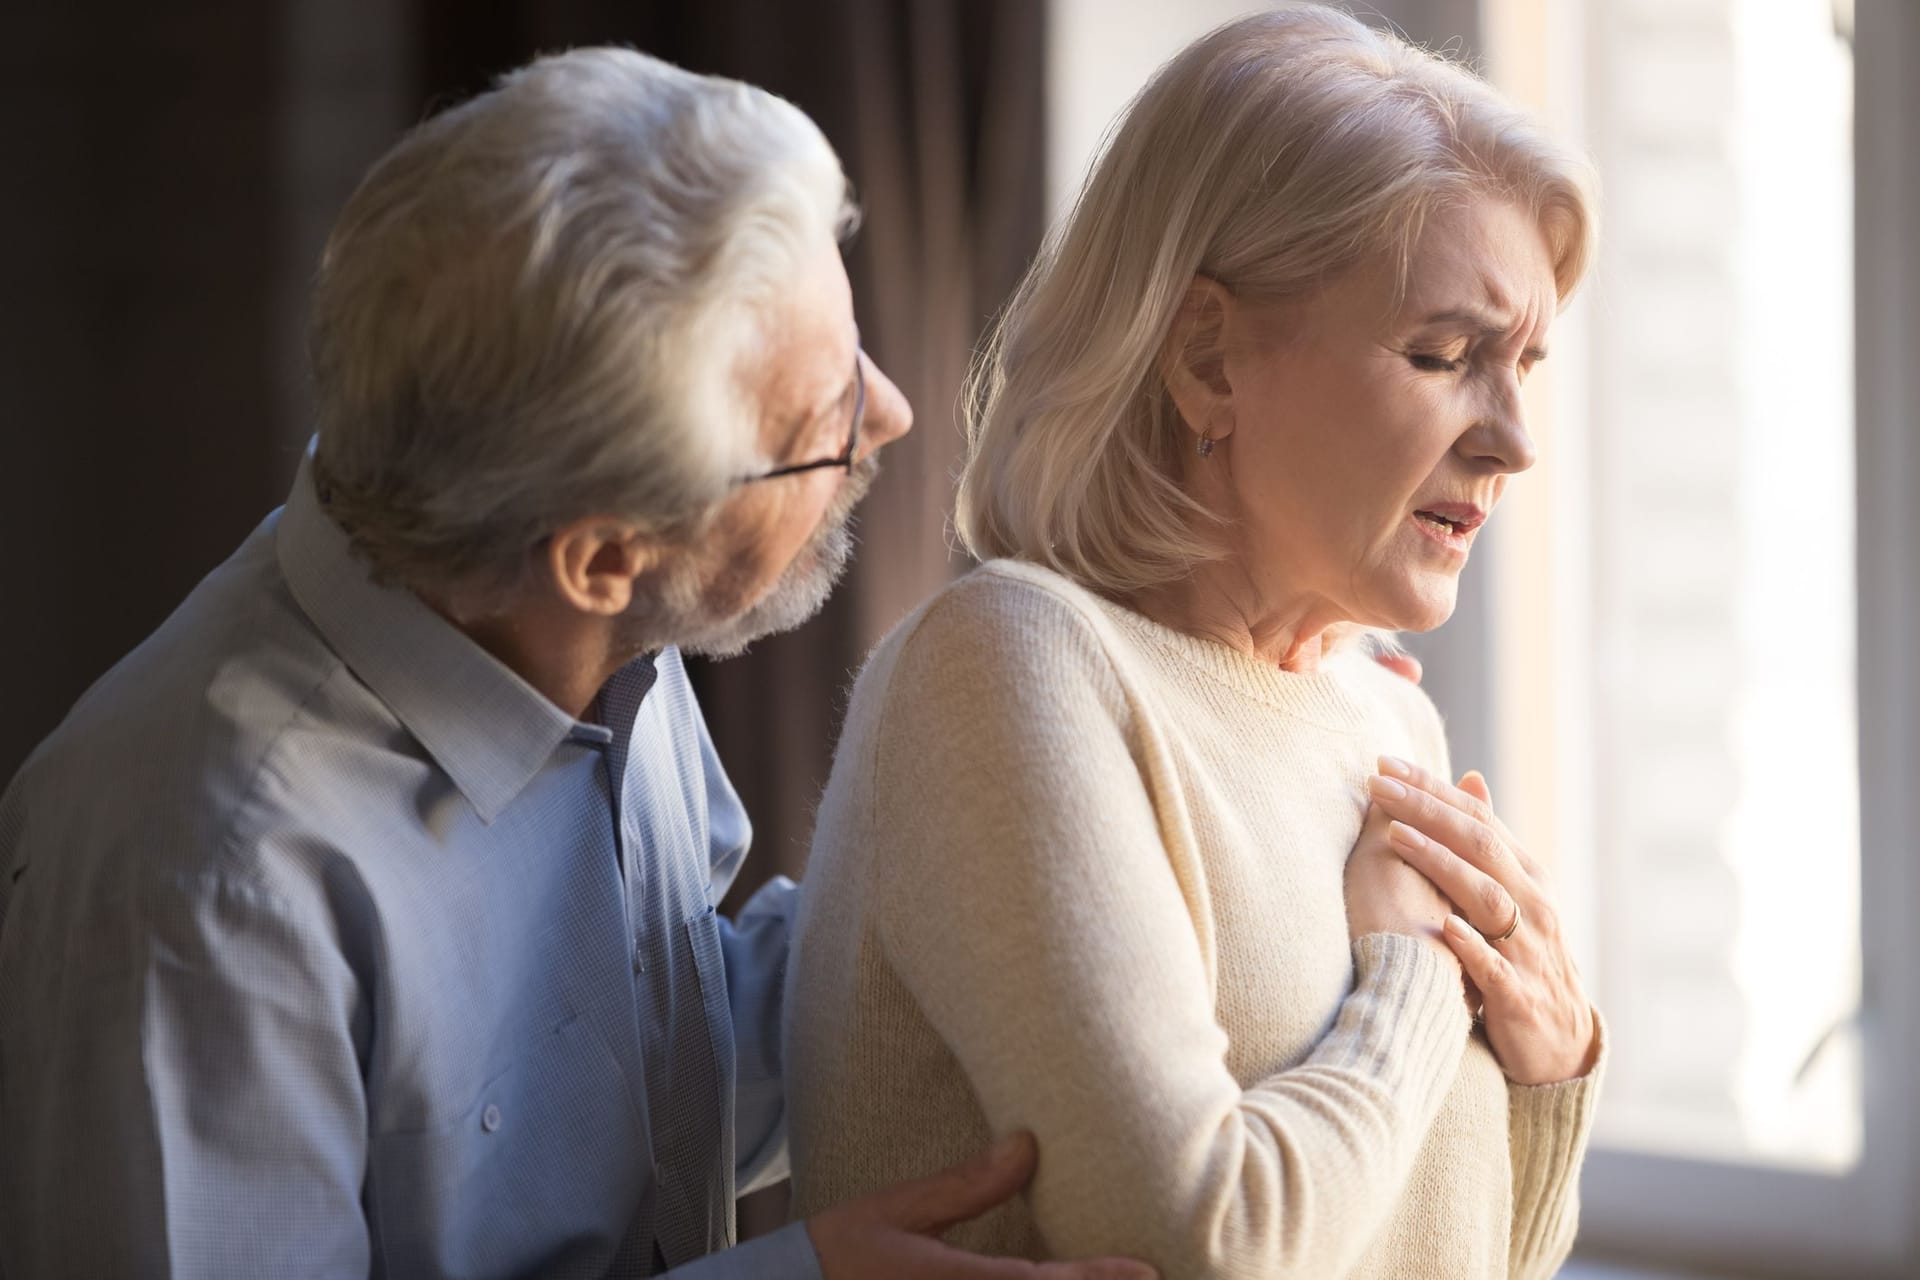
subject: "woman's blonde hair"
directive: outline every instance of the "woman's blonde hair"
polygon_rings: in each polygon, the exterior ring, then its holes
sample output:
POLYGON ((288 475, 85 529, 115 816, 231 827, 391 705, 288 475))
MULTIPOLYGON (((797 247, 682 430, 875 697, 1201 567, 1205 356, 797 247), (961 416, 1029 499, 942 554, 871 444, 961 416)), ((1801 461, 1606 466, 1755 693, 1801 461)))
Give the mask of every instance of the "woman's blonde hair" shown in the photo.
POLYGON ((1162 344, 1196 274, 1216 279, 1242 297, 1277 300, 1305 297, 1364 259, 1391 254, 1402 274, 1424 219, 1442 205, 1489 195, 1515 202, 1534 217, 1548 239, 1559 294, 1564 300, 1587 269, 1595 233, 1591 168, 1469 70, 1327 7, 1296 5, 1243 18, 1217 29, 1168 62, 1129 105, 1066 221, 1052 232, 975 363, 965 401, 969 451, 957 498, 956 528, 966 548, 980 559, 1011 556, 1043 564, 1097 591, 1122 596, 1177 578, 1219 551, 1207 534, 1211 518, 1180 488, 1180 453, 1191 446, 1158 369, 1162 344))

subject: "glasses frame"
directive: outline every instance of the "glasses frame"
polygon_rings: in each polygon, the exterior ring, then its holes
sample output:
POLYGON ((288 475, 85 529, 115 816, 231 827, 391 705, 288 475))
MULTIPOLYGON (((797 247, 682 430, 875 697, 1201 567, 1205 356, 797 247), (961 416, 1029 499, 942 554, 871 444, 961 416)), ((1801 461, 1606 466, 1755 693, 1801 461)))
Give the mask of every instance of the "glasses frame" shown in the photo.
POLYGON ((855 399, 846 446, 838 456, 781 466, 762 473, 742 477, 734 483, 743 485, 827 468, 842 468, 851 476, 854 470, 866 405, 866 385, 864 377, 864 351, 857 349, 854 369, 855 399))

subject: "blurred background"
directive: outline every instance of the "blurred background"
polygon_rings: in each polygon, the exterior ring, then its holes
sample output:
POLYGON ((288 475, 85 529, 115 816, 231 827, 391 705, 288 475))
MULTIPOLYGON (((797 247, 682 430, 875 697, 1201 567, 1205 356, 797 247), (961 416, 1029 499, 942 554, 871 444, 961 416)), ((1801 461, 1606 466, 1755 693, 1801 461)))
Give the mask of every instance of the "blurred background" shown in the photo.
MULTIPOLYGON (((1486 768, 1508 823, 1555 869, 1614 1048, 1608 1094, 1589 1167, 1578 1277, 1920 1277, 1920 851, 1920 690, 1910 655, 1920 627, 1920 448, 1920 258, 1920 7, 1908 0, 1462 0, 1379 0, 1360 14, 1467 59, 1596 155, 1606 191, 1600 270, 1557 327, 1554 358, 1528 385, 1543 464, 1516 487, 1469 569, 1456 619, 1415 641, 1462 767, 1486 768)), ((83 689, 158 622, 282 498, 312 425, 301 339, 307 283, 329 223, 364 169, 408 125, 543 50, 612 41, 772 88, 809 111, 840 150, 867 216, 847 255, 866 346, 907 392, 920 415, 864 509, 859 562, 819 620, 696 676, 717 743, 756 822, 758 850, 735 896, 777 871, 798 875, 850 675, 887 626, 964 566, 945 528, 960 440, 953 409, 970 352, 1050 224, 1068 206, 1109 122, 1161 60, 1253 0, 400 0, 210 0, 166 6, 23 6, 0 44, 4 259, 0 271, 0 779, 9 775, 83 689)))

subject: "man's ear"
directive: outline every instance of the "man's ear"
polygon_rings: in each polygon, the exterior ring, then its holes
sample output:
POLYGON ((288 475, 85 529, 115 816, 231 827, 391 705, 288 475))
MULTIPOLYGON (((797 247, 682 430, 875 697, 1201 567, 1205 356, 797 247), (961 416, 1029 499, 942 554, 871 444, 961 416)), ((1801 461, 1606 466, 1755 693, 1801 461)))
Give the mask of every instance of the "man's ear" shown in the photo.
POLYGON ((1197 274, 1189 285, 1162 346, 1159 363, 1162 377, 1184 422, 1197 440, 1203 435, 1217 441, 1231 435, 1234 425, 1232 388, 1226 373, 1227 341, 1237 302, 1226 287, 1209 277, 1197 274))
POLYGON ((543 566, 558 596, 576 610, 597 616, 612 617, 627 611, 632 601, 634 580, 659 561, 659 548, 630 522, 595 517, 576 521, 556 531, 547 541, 543 566))

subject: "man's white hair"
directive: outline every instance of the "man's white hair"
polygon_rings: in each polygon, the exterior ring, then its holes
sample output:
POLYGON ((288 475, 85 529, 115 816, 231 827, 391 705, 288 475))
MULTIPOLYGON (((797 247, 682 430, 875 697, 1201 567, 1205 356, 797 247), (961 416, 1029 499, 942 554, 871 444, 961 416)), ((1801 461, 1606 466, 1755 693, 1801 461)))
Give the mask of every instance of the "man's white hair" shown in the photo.
POLYGON ((747 84, 691 73, 630 50, 592 47, 543 58, 502 78, 494 89, 418 125, 375 165, 343 210, 320 262, 308 338, 320 420, 315 476, 330 510, 383 581, 511 591, 540 540, 569 521, 596 515, 628 519, 663 538, 686 537, 757 458, 758 409, 742 391, 742 376, 766 341, 761 318, 819 244, 850 229, 853 216, 839 159, 814 124, 794 105, 747 84))

